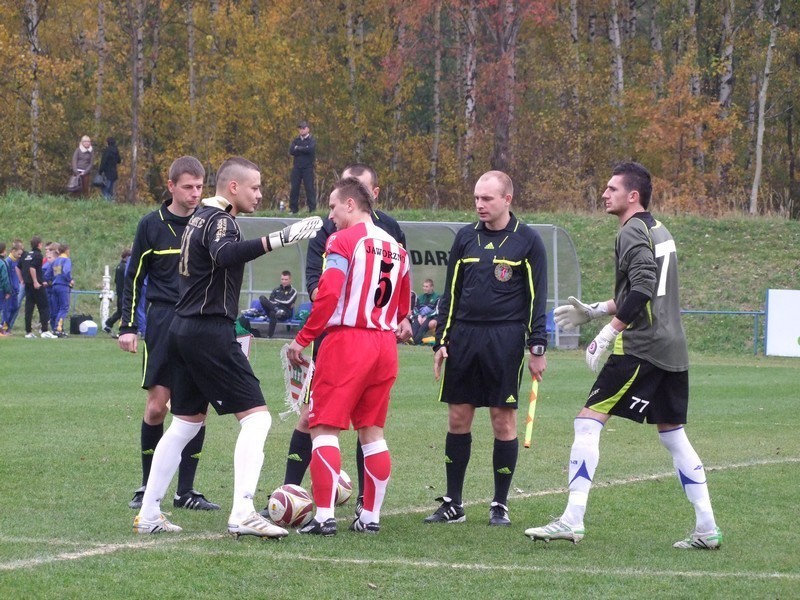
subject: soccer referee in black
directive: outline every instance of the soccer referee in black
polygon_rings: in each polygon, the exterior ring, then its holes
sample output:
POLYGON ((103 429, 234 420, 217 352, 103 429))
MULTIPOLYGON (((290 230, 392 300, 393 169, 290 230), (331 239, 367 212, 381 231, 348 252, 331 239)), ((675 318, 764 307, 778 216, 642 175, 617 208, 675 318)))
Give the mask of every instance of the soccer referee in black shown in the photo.
POLYGON ((529 348, 528 368, 533 378, 540 381, 546 366, 546 344, 547 257, 542 239, 536 231, 519 221, 510 211, 514 186, 508 175, 499 171, 488 171, 477 180, 474 195, 478 222, 464 227, 457 232, 449 257, 446 283, 440 306, 440 318, 436 333, 434 372, 437 380, 441 377, 440 400, 449 404, 448 432, 445 443, 446 495, 437 499, 443 503, 425 522, 430 523, 462 522, 466 520, 462 499, 463 484, 471 453, 471 429, 476 407, 488 407, 495 439, 493 453, 494 495, 489 512, 489 525, 510 526, 507 499, 518 456, 517 410, 526 352, 529 348))

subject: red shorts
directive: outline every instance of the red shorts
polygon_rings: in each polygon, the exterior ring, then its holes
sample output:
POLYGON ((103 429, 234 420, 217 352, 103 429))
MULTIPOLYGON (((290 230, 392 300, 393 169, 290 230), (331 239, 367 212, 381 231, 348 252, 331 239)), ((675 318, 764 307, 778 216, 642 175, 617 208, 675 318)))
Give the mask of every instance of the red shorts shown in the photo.
POLYGON ((391 389, 397 377, 398 368, 397 342, 394 332, 350 327, 339 327, 329 331, 319 351, 312 381, 309 405, 309 427, 324 425, 348 430, 351 423, 356 430, 370 426, 383 427, 386 419, 391 389))

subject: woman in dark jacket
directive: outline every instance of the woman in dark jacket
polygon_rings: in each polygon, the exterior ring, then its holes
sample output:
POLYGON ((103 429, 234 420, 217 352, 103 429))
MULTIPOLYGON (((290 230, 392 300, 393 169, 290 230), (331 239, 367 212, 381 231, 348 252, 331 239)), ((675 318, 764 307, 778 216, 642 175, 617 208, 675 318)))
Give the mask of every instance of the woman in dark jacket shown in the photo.
POLYGON ((113 198, 115 186, 118 176, 117 166, 121 163, 121 157, 117 148, 115 138, 109 137, 107 140, 107 146, 103 151, 99 169, 99 173, 105 176, 106 182, 101 191, 106 200, 111 201, 113 198))

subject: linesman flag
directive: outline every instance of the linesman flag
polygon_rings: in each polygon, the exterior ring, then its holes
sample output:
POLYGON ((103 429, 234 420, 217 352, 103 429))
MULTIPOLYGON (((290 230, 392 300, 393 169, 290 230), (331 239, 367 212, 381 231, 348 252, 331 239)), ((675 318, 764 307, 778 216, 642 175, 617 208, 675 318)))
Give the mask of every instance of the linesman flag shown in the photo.
POLYGON ((529 400, 529 406, 526 421, 526 426, 524 444, 524 448, 530 448, 531 446, 533 426, 534 423, 539 384, 538 380, 533 379, 529 400))

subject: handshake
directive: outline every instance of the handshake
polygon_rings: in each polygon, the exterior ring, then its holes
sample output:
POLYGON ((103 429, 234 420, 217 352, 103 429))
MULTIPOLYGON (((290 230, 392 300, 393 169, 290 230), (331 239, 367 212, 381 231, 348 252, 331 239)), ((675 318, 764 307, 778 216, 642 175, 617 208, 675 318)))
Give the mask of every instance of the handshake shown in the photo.
POLYGON ((313 238, 323 225, 322 219, 318 216, 303 219, 267 236, 268 251, 294 244, 300 241, 313 238))

